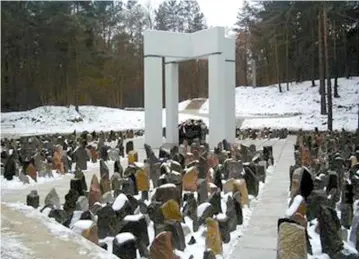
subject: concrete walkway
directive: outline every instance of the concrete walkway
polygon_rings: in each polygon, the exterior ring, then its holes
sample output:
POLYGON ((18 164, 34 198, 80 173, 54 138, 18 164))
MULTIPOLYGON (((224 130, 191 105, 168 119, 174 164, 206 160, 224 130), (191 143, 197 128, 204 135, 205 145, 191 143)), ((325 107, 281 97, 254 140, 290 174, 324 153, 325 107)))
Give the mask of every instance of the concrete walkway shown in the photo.
POLYGON ((70 259, 85 259, 89 258, 96 259, 108 258, 115 259, 116 257, 108 254, 108 252, 73 232, 65 227, 51 221, 50 219, 38 212, 30 210, 26 211, 20 211, 1 203, 1 229, 2 241, 1 254, 1 258, 8 259, 22 258, 27 259, 55 259, 59 258, 70 259), (16 242, 14 245, 12 239, 15 238, 16 242))
POLYGON ((277 141, 273 148, 275 163, 275 168, 273 174, 268 180, 265 185, 259 201, 253 209, 253 213, 250 219, 248 227, 244 230, 244 235, 234 249, 230 258, 235 259, 272 259, 276 258, 277 236, 277 220, 284 215, 287 205, 289 182, 289 166, 294 163, 293 145, 294 145, 296 137, 294 136, 289 136, 286 141, 277 141))
MULTIPOLYGON (((281 115, 273 114, 263 115, 257 114, 259 115, 241 115, 237 116, 236 114, 236 126, 237 128, 241 128, 242 125, 245 120, 258 119, 265 119, 284 118, 290 118, 296 116, 293 114, 289 114, 281 115)), ((191 115, 196 117, 209 118, 209 115, 204 113, 200 113, 200 110, 190 109, 186 109, 178 112, 181 114, 191 115)))

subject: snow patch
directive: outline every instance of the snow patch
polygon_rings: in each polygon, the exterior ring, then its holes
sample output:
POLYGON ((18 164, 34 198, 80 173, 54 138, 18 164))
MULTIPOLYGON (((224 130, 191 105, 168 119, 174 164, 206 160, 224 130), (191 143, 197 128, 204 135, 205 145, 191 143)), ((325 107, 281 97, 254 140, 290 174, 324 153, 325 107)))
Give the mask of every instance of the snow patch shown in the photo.
MULTIPOLYGON (((82 216, 83 211, 74 211, 73 214, 69 227, 71 230, 72 228, 76 222, 80 220, 81 214, 82 216)), ((49 213, 51 210, 52 209, 49 209, 49 213)), ((47 207, 46 209, 48 209, 47 207)))
POLYGON ((139 168, 144 168, 145 167, 145 163, 141 162, 134 162, 134 165, 139 168))
POLYGON ((203 214, 204 212, 207 208, 208 207, 212 205, 208 202, 207 202, 200 204, 197 208, 197 217, 200 218, 203 214))
POLYGON ((164 184, 158 187, 159 188, 176 188, 175 184, 169 183, 165 184, 164 184))
MULTIPOLYGON (((257 87, 237 87, 235 96, 236 102, 236 116, 245 117, 241 128, 261 128, 265 127, 280 128, 312 130, 315 126, 320 130, 326 130, 327 117, 320 115, 320 97, 318 93, 318 87, 311 87, 311 81, 307 81, 290 85, 290 90, 279 94, 277 86, 257 87)), ((85 130, 90 131, 115 131, 131 129, 144 129, 144 111, 130 111, 112 108, 93 106, 79 106, 80 113, 77 112, 74 106, 45 106, 26 111, 18 112, 1 113, 2 124, 14 124, 15 128, 2 128, 2 135, 31 135, 61 133, 71 133, 75 130, 81 132, 85 130)), ((359 77, 354 77, 350 79, 339 78, 340 92, 341 98, 333 98, 333 125, 334 129, 356 130, 357 124, 357 101, 359 97, 358 87, 359 77)), ((205 115, 209 114, 208 99, 201 107, 198 115, 179 113, 179 123, 191 119, 202 119, 208 126, 208 119, 205 115)), ((179 111, 184 111, 191 100, 187 100, 179 104, 179 111)), ((162 126, 166 126, 165 109, 163 109, 162 126)))
MULTIPOLYGON (((246 117, 241 128, 261 128, 265 127, 278 128, 285 128, 296 130, 301 128, 304 130, 313 130, 315 126, 320 130, 327 130, 327 116, 320 115, 320 96, 318 93, 319 80, 316 80, 317 87, 311 87, 310 81, 290 85, 290 90, 279 94, 277 85, 255 88, 242 86, 236 88, 236 93, 235 97, 236 105, 236 116, 241 116, 246 117)), ((343 129, 355 131, 357 126, 357 104, 359 97, 358 85, 359 77, 354 77, 350 79, 339 78, 338 83, 340 86, 340 93, 341 98, 333 98, 333 127, 338 130, 343 129)), ((200 113, 205 114, 209 114, 209 103, 207 99, 200 109, 200 113)))
POLYGON ((178 107, 179 111, 182 111, 186 109, 189 104, 190 104, 191 100, 186 100, 181 102, 180 102, 178 107))
POLYGON ((286 217, 288 218, 292 217, 299 207, 303 200, 303 197, 299 195, 297 195, 293 200, 293 201, 291 205, 287 210, 285 214, 286 217))
POLYGON ((61 175, 53 171, 53 177, 38 177, 36 183, 30 176, 29 179, 29 184, 24 183, 16 176, 13 177, 13 180, 7 180, 4 176, 0 176, 1 188, 1 190, 20 189, 24 189, 29 187, 30 186, 34 186, 40 184, 44 184, 57 180, 62 179, 64 175, 61 175))
POLYGON ((91 220, 80 220, 76 222, 75 222, 72 228, 73 231, 78 234, 81 235, 84 230, 88 229, 93 225, 93 221, 91 220))
MULTIPOLYGON (((61 133, 72 133, 75 129, 78 133, 86 130, 90 132, 95 131, 108 131, 112 130, 116 131, 127 130, 131 129, 136 130, 144 129, 144 111, 130 111, 121 109, 96 106, 87 105, 79 107, 80 114, 76 111, 74 106, 43 106, 31 110, 19 112, 13 112, 1 113, 2 124, 11 124, 15 126, 14 128, 2 128, 2 134, 13 135, 33 135, 61 133)), ((201 119, 203 117, 179 113, 179 122, 185 121, 191 118, 201 119)), ((188 100, 179 104, 179 111, 183 111, 190 101, 188 100)), ((165 109, 162 110, 162 127, 166 126, 165 109)), ((208 123, 208 119, 203 120, 208 123)))
POLYGON ((144 218, 143 214, 138 214, 134 215, 129 215, 125 216, 124 221, 130 221, 132 222, 142 220, 140 219, 144 218))
POLYGON ((128 199, 125 194, 121 193, 116 197, 116 198, 112 206, 112 207, 114 211, 118 211, 122 209, 126 202, 128 202, 128 199))
POLYGON ((117 235, 115 236, 117 237, 115 237, 118 243, 121 244, 131 240, 135 240, 135 236, 132 233, 128 232, 124 232, 122 233, 121 233, 117 235))
POLYGON ((226 220, 227 218, 227 216, 225 214, 221 213, 217 215, 216 218, 220 221, 226 220))

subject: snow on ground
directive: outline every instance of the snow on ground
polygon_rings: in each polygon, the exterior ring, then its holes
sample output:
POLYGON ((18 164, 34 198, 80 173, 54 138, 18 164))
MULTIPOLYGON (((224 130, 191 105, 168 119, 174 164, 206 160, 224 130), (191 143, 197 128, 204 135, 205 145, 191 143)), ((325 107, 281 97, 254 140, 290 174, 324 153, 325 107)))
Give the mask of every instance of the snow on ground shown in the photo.
MULTIPOLYGON (((236 116, 245 118, 241 128, 260 128, 264 127, 298 129, 312 129, 316 126, 323 130, 327 128, 326 124, 327 118, 320 115, 320 97, 318 93, 318 86, 312 88, 310 80, 302 83, 290 85, 290 91, 286 91, 284 86, 283 93, 279 94, 277 86, 272 86, 255 88, 249 87, 236 87, 236 116)), ((113 130, 144 129, 144 111, 129 111, 120 109, 94 106, 80 106, 78 114, 74 106, 65 107, 61 106, 44 106, 27 111, 19 112, 1 113, 1 126, 2 133, 27 135, 49 133, 69 133, 74 131, 113 130)), ((357 126, 357 106, 359 102, 359 77, 349 79, 339 78, 339 93, 341 98, 333 98, 333 111, 334 119, 333 124, 335 129, 355 130, 357 126)), ((208 115, 208 99, 199 111, 199 116, 189 114, 179 113, 179 122, 192 118, 197 119, 202 118, 208 125, 208 119, 200 115, 208 115)), ((179 111, 184 111, 192 100, 187 100, 179 103, 179 111)), ((163 110, 162 125, 166 126, 165 110, 163 110)))
MULTIPOLYGON (((312 130, 316 126, 321 129, 326 129, 327 116, 320 116, 320 95, 318 94, 319 82, 316 80, 316 87, 311 87, 311 81, 307 81, 297 84, 294 83, 289 86, 290 90, 286 91, 285 84, 282 85, 283 93, 279 94, 277 85, 256 88, 250 87, 236 87, 236 116, 254 117, 259 116, 260 118, 246 119, 242 125, 243 128, 261 128, 265 127, 280 128, 286 127, 290 129, 298 129, 300 128, 312 130), (267 116, 273 118, 261 118, 267 116)), ((339 78, 338 82, 339 86, 338 91, 341 98, 333 98, 333 114, 334 119, 333 124, 334 128, 339 129, 343 128, 354 131, 357 127, 359 96, 359 77, 355 77, 351 79, 339 78)), ((200 113, 208 114, 209 107, 207 100, 200 109, 200 113)))
POLYGON ((54 169, 53 171, 53 177, 38 177, 36 182, 30 177, 28 177, 29 181, 29 184, 25 184, 17 177, 15 176, 12 181, 11 179, 10 181, 6 179, 1 174, 0 179, 1 187, 1 191, 11 189, 24 189, 30 186, 34 186, 38 184, 43 184, 51 182, 57 180, 62 179, 63 175, 56 173, 54 169))
MULTIPOLYGON (((285 91, 279 95, 277 86, 273 86, 257 88, 247 87, 240 87, 236 89, 236 116, 247 117, 242 125, 243 128, 259 128, 266 127, 279 128, 286 127, 290 129, 313 129, 316 125, 320 129, 326 129, 326 116, 321 116, 319 112, 320 108, 320 98, 318 92, 318 87, 311 87, 309 82, 290 85, 290 91, 285 91)), ((89 106, 80 106, 80 113, 76 112, 75 107, 46 106, 22 112, 1 113, 2 133, 15 134, 69 133, 75 130, 79 131, 140 129, 144 129, 144 111, 128 111, 112 108, 89 106), (14 124, 14 129, 8 126, 14 124)), ((340 99, 333 99, 334 129, 344 128, 350 130, 355 130, 357 126, 357 105, 359 101, 359 77, 348 79, 339 79, 339 89, 340 99)), ((231 240, 230 244, 224 244, 225 259, 236 243, 249 222, 252 208, 252 203, 250 209, 243 208, 244 220, 243 225, 238 227, 236 231, 231 233, 231 240)), ((203 256, 204 238, 202 237, 203 227, 199 231, 193 234, 197 241, 194 245, 188 246, 184 252, 185 256, 193 254, 195 259, 203 256)), ((6 181, 2 176, 1 181, 1 189, 23 189, 24 185, 16 177, 14 181, 6 181)), ((61 226, 61 231, 55 222, 48 222, 46 217, 42 215, 46 218, 45 223, 57 235, 63 234, 69 236, 70 230, 61 226)), ((179 113, 179 122, 190 118, 200 118, 202 117, 179 113)), ((179 111, 185 110, 190 103, 190 99, 179 104, 179 111)), ((200 113, 208 115, 208 101, 201 106, 200 113)), ((9 235, 1 242, 12 242, 16 245, 16 238, 9 235)), ((316 245, 314 258, 325 259, 316 245)), ((44 179, 39 178, 39 184, 58 179, 54 178, 44 179)), ((153 240, 153 227, 150 223, 149 234, 153 240)), ((165 126, 165 110, 163 110, 163 126, 165 126)), ((192 225, 186 217, 186 221, 191 229, 192 225)), ((202 118, 207 124, 208 118, 202 118)), ((259 202, 256 198, 253 203, 259 202)), ((185 240, 186 240, 192 236, 188 235, 185 240)), ((316 239, 311 242, 318 243, 316 239)), ((312 237, 316 235, 310 233, 312 237)))
MULTIPOLYGON (((43 106, 27 111, 17 112, 1 113, 2 133, 28 135, 55 133, 70 133, 75 130, 80 132, 85 130, 89 131, 100 130, 108 131, 113 130, 140 129, 144 128, 144 111, 129 111, 120 109, 94 106, 79 106, 79 113, 75 110, 75 106, 43 106)), ((183 111, 190 101, 179 102, 179 111, 183 111)), ((180 114, 179 117, 180 122, 184 121, 194 116, 184 114, 180 114)), ((165 110, 163 110, 163 124, 165 127, 165 110)))
MULTIPOLYGON (((302 115, 286 118, 273 118, 251 119, 246 119, 242 125, 242 129, 251 128, 260 128, 269 127, 275 129, 286 128, 290 130, 297 130, 301 129, 306 130, 314 130, 315 126, 320 130, 327 130, 327 117, 319 115, 316 118, 315 115, 302 115)), ((354 114, 350 114, 342 115, 338 113, 334 114, 333 127, 334 130, 340 130, 343 128, 349 131, 356 131, 357 125, 358 115, 354 114)))
MULTIPOLYGON (((37 183, 31 177, 27 176, 29 180, 29 183, 24 183, 16 176, 14 176, 13 180, 7 180, 2 174, 0 177, 1 195, 7 193, 12 190, 22 190, 27 189, 30 187, 36 188, 39 185, 48 184, 52 184, 52 182, 65 179, 71 177, 72 173, 62 174, 57 174, 56 170, 52 170, 52 177, 37 177, 37 183)), ((89 173, 90 174, 99 172, 99 159, 95 164, 90 161, 87 162, 87 170, 82 170, 85 174, 89 173)), ((114 161, 107 161, 106 163, 109 168, 113 169, 114 165, 114 161)), ((112 142, 106 142, 106 144, 112 148, 114 148, 116 144, 116 140, 112 142)), ((127 162, 127 158, 121 158, 121 164, 126 166, 127 162)), ((73 163, 71 172, 75 172, 75 163, 73 163)), ((91 144, 95 145, 95 142, 91 142, 91 144)))
MULTIPOLYGON (((308 234, 311 238, 310 241, 312 248, 312 255, 308 255, 308 259, 330 259, 330 258, 327 254, 323 253, 322 252, 321 242, 320 239, 320 235, 315 232, 315 228, 318 223, 317 219, 316 219, 312 221, 313 225, 309 227, 308 228, 308 234)), ((354 244, 352 244, 346 240, 343 240, 344 250, 347 252, 354 253, 358 253, 356 249, 354 244)))
MULTIPOLYGON (((321 243, 320 236, 315 230, 319 223, 317 218, 316 218, 310 222, 308 222, 307 226, 307 230, 312 250, 312 255, 308 254, 308 259, 330 259, 330 258, 327 254, 322 252, 322 248, 321 243)), ((352 253, 357 254, 358 252, 355 247, 355 246, 356 245, 349 241, 349 236, 352 229, 351 227, 347 232, 348 234, 346 239, 343 239, 343 247, 345 252, 348 253, 348 252, 352 254, 352 253)), ((341 212, 339 208, 339 204, 338 202, 336 211, 339 218, 339 220, 341 216, 341 212)), ((286 216, 293 214, 293 213, 287 211, 286 216)), ((289 204, 292 198, 288 198, 288 206, 289 204)), ((301 201, 295 200, 294 199, 294 203, 298 203, 301 201)))
POLYGON ((179 111, 185 110, 187 107, 191 102, 191 100, 187 100, 180 102, 178 107, 179 111))
MULTIPOLYGON (((26 206, 22 203, 10 203, 6 202, 5 204, 22 212, 28 217, 35 218, 41 218, 41 222, 57 237, 67 240, 73 238, 73 234, 71 234, 70 230, 57 223, 52 219, 46 217, 46 214, 38 212, 40 208, 35 210, 30 207, 26 206)), ((187 245, 185 251, 181 252, 176 250, 176 254, 180 255, 182 259, 187 259, 192 255, 196 258, 202 258, 205 247, 205 234, 204 236, 205 226, 201 226, 197 232, 193 232, 191 219, 185 216, 185 221, 191 232, 191 233, 185 236, 185 240, 187 245), (188 245, 191 236, 194 236, 196 243, 192 245, 188 245)), ((262 195, 264 184, 260 182, 260 190, 257 198, 250 196, 250 207, 246 206, 243 207, 243 224, 239 226, 238 225, 236 230, 230 233, 231 237, 231 241, 227 244, 223 244, 223 258, 230 258, 230 254, 248 225, 252 212, 262 195)), ((229 194, 225 194, 222 192, 221 206, 224 214, 226 213, 226 204, 229 194)), ((155 238, 154 235, 153 223, 151 222, 148 226, 148 230, 150 242, 155 238)), ((89 167, 87 172, 91 174, 97 169, 98 172, 99 164, 98 162, 90 166, 91 163, 88 163, 89 167)), ((270 166, 267 171, 267 181, 272 176, 274 167, 270 166)), ((113 162, 107 164, 110 168, 110 172, 112 175, 113 162)), ((149 192, 150 198, 155 193, 155 189, 149 192)), ((82 241, 76 236, 76 243, 81 243, 82 241)), ((86 251, 86 245, 84 249, 86 251)))
MULTIPOLYGON (((250 196, 250 207, 246 206, 242 207, 243 217, 243 224, 238 226, 236 230, 230 233, 231 239, 229 243, 225 244, 223 242, 223 253, 221 258, 227 259, 231 258, 231 255, 241 236, 243 236, 246 229, 249 223, 252 212, 258 202, 261 198, 263 191, 264 183, 260 182, 259 193, 257 198, 250 196)), ((184 258, 189 258, 192 254, 194 258, 202 258, 205 247, 205 237, 204 233, 206 230, 206 226, 202 225, 197 232, 193 232, 192 221, 189 217, 185 217, 185 223, 190 229, 192 233, 185 236, 185 240, 187 244, 186 248, 183 252, 176 250, 176 254, 184 258), (188 245, 192 235, 196 239, 196 244, 188 245)), ((221 196, 222 197, 221 202, 222 214, 226 214, 226 204, 228 197, 231 193, 225 194, 222 191, 221 196)), ((267 176, 270 177, 272 176, 274 167, 270 166, 267 170, 267 176)), ((206 207, 206 205, 203 206, 206 207)))

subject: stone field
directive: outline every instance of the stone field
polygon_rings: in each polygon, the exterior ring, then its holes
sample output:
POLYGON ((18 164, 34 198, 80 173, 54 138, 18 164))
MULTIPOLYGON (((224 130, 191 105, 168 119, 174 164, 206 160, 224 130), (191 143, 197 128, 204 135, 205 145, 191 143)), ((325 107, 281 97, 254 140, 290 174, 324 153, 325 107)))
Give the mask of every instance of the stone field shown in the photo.
POLYGON ((1 193, 2 199, 1 210, 3 242, 9 249, 2 247, 1 254, 5 258, 121 258, 245 258, 328 258, 358 258, 356 238, 357 224, 356 200, 359 169, 358 158, 358 136, 347 132, 328 134, 313 132, 299 132, 297 137, 281 130, 269 139, 270 134, 264 130, 254 132, 241 132, 238 141, 231 145, 225 141, 212 151, 195 141, 191 146, 185 144, 175 148, 154 150, 144 143, 143 137, 134 137, 132 132, 125 134, 109 133, 55 136, 25 137, 16 142, 9 140, 2 140, 2 187, 15 181, 21 182, 21 188, 2 188, 1 193), (56 177, 53 181, 42 181, 56 177), (54 253, 55 249, 62 254, 54 253))

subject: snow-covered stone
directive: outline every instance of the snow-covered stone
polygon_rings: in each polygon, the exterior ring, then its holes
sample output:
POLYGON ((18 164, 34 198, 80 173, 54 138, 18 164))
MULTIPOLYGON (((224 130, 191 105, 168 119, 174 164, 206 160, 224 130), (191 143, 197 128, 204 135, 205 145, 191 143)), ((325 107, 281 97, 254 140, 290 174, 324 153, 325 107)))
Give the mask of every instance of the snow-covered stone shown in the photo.
POLYGON ((92 220, 78 220, 80 221, 76 221, 72 227, 72 230, 76 233, 81 235, 81 233, 85 230, 90 228, 94 223, 92 220))
POLYGON ((112 206, 113 210, 117 211, 122 209, 126 202, 128 202, 128 199, 125 194, 121 193, 116 197, 116 198, 112 206))
POLYGON ((137 214, 135 215, 129 215, 125 216, 124 221, 138 221, 144 217, 143 214, 137 214))
POLYGON ((197 217, 200 218, 203 214, 207 207, 211 206, 212 205, 208 202, 207 202, 200 204, 197 208, 197 217))
POLYGON ((117 237, 115 237, 118 243, 121 244, 126 242, 130 240, 134 240, 136 239, 134 235, 132 233, 128 232, 123 232, 125 233, 121 233, 117 235, 115 236, 117 237))

